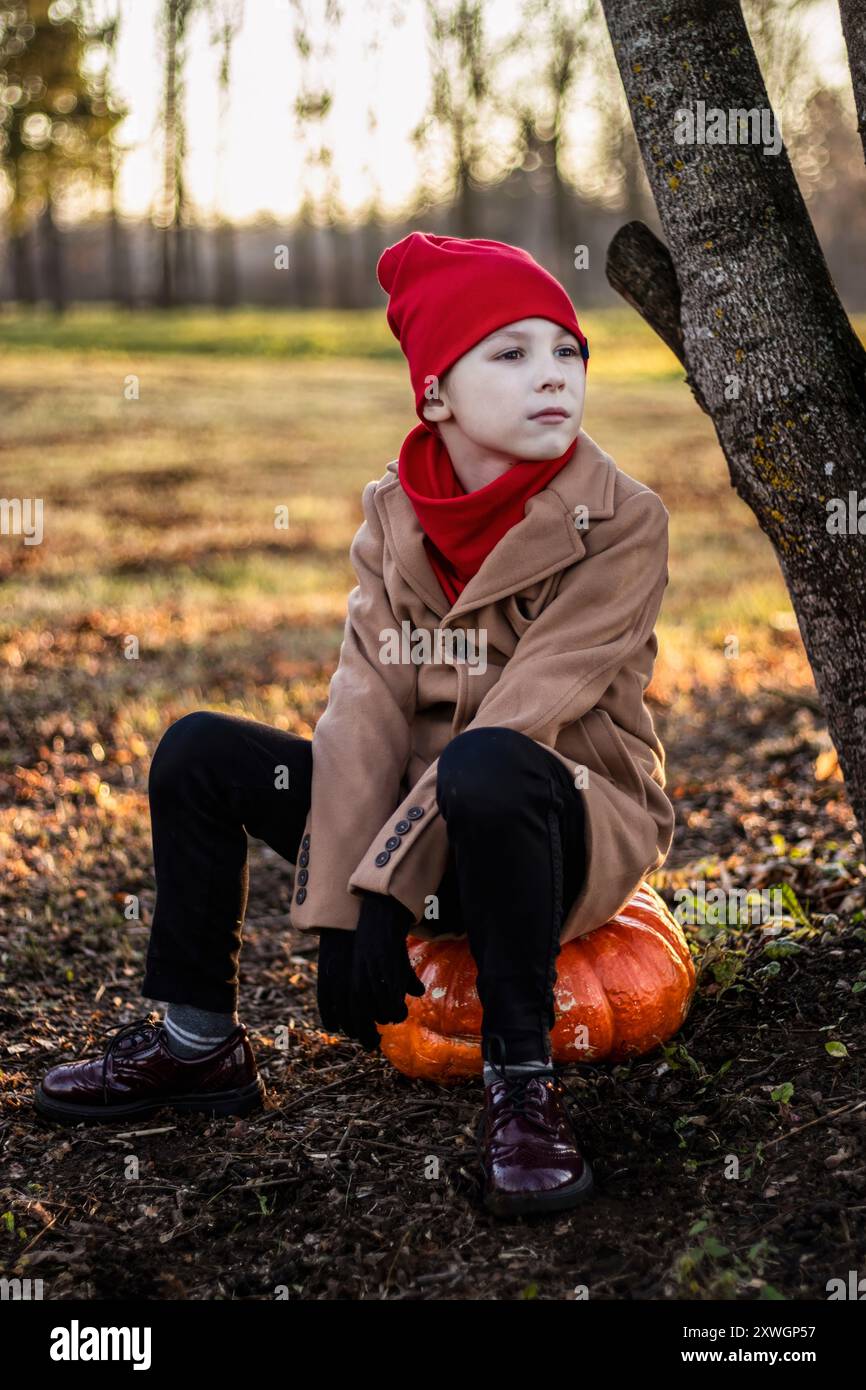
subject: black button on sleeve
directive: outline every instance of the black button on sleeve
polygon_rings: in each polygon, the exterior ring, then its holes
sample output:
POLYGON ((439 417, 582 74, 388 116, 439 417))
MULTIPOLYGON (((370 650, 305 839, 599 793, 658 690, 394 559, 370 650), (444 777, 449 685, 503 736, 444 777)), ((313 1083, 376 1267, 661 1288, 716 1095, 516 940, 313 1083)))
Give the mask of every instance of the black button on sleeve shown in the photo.
POLYGON ((375 864, 380 867, 384 866, 389 861, 391 856, 390 851, 384 850, 375 856, 375 864))

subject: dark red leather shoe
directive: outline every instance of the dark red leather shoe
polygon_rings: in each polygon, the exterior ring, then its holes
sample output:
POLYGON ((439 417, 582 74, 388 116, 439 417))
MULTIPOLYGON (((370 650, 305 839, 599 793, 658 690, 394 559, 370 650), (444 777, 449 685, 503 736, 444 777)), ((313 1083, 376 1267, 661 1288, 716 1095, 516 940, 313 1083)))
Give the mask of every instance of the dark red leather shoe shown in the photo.
POLYGON ((63 1123, 98 1122, 150 1116, 164 1106, 180 1111, 203 1112, 212 1115, 243 1115, 261 1106, 265 1091, 243 1023, 212 1051, 193 1059, 177 1057, 169 1050, 162 1025, 155 1015, 147 1015, 123 1026, 113 1034, 103 1056, 57 1065, 48 1071, 34 1094, 35 1109, 45 1118, 63 1123))
POLYGON ((485 1086, 485 1104, 478 1131, 485 1208, 497 1215, 526 1214, 564 1210, 579 1203, 593 1192, 593 1176, 589 1165, 580 1152, 572 1123, 565 1106, 565 1088, 556 1076, 538 1075, 511 1080, 501 1071, 501 1078, 485 1086))

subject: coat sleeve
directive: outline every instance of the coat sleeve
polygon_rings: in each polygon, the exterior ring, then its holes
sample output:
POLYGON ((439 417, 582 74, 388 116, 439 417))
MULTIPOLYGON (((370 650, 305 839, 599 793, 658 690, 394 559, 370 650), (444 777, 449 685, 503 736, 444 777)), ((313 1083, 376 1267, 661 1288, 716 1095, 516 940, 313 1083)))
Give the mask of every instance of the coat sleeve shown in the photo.
MULTIPOLYGON (((659 496, 647 488, 625 500, 608 526, 598 525, 587 537, 586 556, 569 570, 556 596, 521 637, 495 685, 487 693, 464 731, 493 726, 512 728, 553 749, 562 728, 581 718, 596 704, 619 670, 652 634, 668 580, 668 513, 659 496)), ((417 837, 414 831, 382 867, 377 867, 374 859, 390 829, 383 825, 350 881, 350 889, 391 892, 421 917, 427 896, 435 893, 447 863, 447 836, 435 798, 439 759, 432 762, 408 794, 397 814, 405 816, 411 805, 422 810, 417 837)))
POLYGON ((312 782, 306 835, 308 874, 297 876, 292 922, 302 930, 333 926, 355 929, 360 900, 348 892, 347 881, 368 842, 372 828, 386 822, 401 798, 401 784, 410 756, 410 733, 416 700, 417 664, 382 662, 380 636, 384 629, 400 630, 383 581, 384 532, 373 500, 378 483, 371 480, 362 493, 364 520, 352 541, 349 554, 358 581, 348 597, 346 620, 338 664, 330 682, 327 704, 316 725, 312 741, 312 782), (305 891, 298 894, 298 877, 305 891))
POLYGON ((656 494, 646 491, 624 501, 616 517, 620 524, 615 542, 574 566, 555 597, 519 641, 499 680, 485 695, 467 729, 496 725, 515 729, 552 748, 561 729, 592 710, 629 657, 647 641, 655 626, 668 580, 668 512, 656 494))

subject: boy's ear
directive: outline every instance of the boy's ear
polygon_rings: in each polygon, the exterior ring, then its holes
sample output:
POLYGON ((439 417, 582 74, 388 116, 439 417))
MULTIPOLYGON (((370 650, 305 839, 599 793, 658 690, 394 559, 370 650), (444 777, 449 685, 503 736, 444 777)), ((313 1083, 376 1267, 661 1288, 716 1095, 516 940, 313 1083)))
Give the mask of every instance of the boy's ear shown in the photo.
POLYGON ((445 403, 438 399, 425 402, 423 409, 423 415, 426 422, 433 424, 437 424, 450 417, 451 413, 450 409, 445 403))
POLYGON ((451 418, 452 412, 447 400, 447 373, 439 381, 432 383, 432 393, 429 399, 424 401, 423 412, 424 418, 431 423, 437 423, 443 420, 451 418))

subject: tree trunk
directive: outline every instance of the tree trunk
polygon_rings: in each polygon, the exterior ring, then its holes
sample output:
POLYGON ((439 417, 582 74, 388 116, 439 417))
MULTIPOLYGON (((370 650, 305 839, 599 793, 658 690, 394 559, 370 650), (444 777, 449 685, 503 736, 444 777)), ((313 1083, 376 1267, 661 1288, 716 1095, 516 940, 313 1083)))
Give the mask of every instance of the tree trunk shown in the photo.
POLYGON ((832 529, 831 498, 849 504, 849 491, 866 499, 866 355, 841 306, 784 148, 776 155, 728 130, 727 143, 678 143, 685 109, 701 127, 699 102, 722 110, 755 108, 768 114, 770 141, 776 124, 738 2, 725 0, 603 0, 603 8, 669 251, 666 306, 659 307, 660 288, 639 270, 630 276, 628 247, 611 248, 620 286, 668 342, 672 323, 679 316, 682 357, 696 395, 712 419, 736 489, 777 551, 862 837, 866 823, 866 510, 839 534, 832 529))
POLYGON ((471 238, 484 236, 481 217, 481 203, 473 180, 472 163, 468 156, 461 152, 458 158, 455 191, 455 208, 458 231, 457 236, 471 238))
POLYGON ((24 227, 19 231, 10 233, 9 244, 15 300, 20 303, 33 305, 36 301, 36 297, 32 258, 32 235, 30 227, 24 227))
POLYGON ((125 233, 116 208, 114 184, 112 186, 111 205, 108 220, 109 260, 109 296, 113 303, 128 310, 133 307, 134 298, 131 280, 130 256, 125 233))
POLYGON ((216 302, 219 308, 228 308, 236 306, 238 301, 238 281, 234 226, 226 219, 221 219, 214 230, 216 258, 216 302))
POLYGON ((176 179, 178 131, 177 94, 177 80, 178 0, 168 0, 166 8, 166 67, 163 120, 164 131, 163 174, 163 201, 161 223, 161 277, 157 303, 164 308, 173 307, 176 296, 176 254, 177 190, 176 179))
POLYGON ((50 302, 55 313, 62 316, 66 308, 65 279, 63 261, 63 246, 53 214, 52 202, 49 196, 41 217, 43 282, 46 288, 46 297, 50 302))
POLYGON ((839 0, 839 6, 843 32, 847 49, 855 102, 859 131, 866 158, 866 0, 839 0))
POLYGON ((580 234, 574 213, 575 204, 560 172, 560 143, 558 137, 552 143, 552 151, 550 195, 551 217, 553 226, 555 254, 553 272, 557 278, 567 284, 574 283, 574 246, 578 243, 580 234))
POLYGON ((193 230, 185 221, 179 220, 173 229, 174 248, 174 307, 187 307, 193 298, 195 251, 193 240, 193 230))

